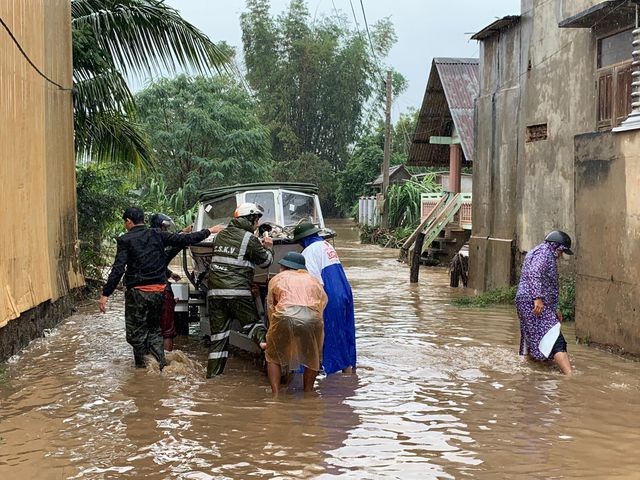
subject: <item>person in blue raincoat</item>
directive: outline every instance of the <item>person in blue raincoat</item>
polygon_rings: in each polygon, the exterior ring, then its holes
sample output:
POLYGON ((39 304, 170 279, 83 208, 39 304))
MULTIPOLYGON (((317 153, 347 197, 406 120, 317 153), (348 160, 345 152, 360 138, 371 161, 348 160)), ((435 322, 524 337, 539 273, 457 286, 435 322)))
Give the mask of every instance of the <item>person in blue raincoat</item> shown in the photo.
POLYGON ((300 243, 303 248, 302 254, 305 258, 307 270, 322 283, 328 298, 328 303, 323 313, 324 328, 323 367, 326 374, 349 370, 356 367, 356 351, 354 306, 353 297, 350 285, 335 249, 326 241, 318 235, 320 228, 309 222, 301 222, 294 230, 294 241, 300 243))

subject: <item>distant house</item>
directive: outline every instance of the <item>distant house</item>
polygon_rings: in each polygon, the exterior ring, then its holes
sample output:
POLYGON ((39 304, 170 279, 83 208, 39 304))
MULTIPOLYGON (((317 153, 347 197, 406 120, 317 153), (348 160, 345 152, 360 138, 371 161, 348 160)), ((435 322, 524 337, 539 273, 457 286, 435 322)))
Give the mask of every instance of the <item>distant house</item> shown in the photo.
POLYGON ((575 274, 576 336, 596 343, 619 346, 624 351, 640 354, 640 193, 640 161, 640 103, 640 82, 635 81, 640 52, 632 46, 640 44, 640 31, 636 27, 637 10, 633 2, 618 0, 585 0, 566 2, 522 2, 522 15, 511 15, 495 21, 472 37, 480 42, 480 91, 476 104, 476 146, 473 195, 473 231, 470 243, 470 285, 478 291, 514 284, 524 255, 552 229, 566 230, 574 240, 575 257, 561 264, 562 270, 575 274))
MULTIPOLYGON (((412 174, 408 171, 404 165, 397 165, 389 167, 389 185, 401 184, 413 177, 412 174)), ((381 173, 374 181, 368 184, 370 186, 376 190, 376 191, 381 192, 382 189, 383 177, 381 173)))
MULTIPOLYGON (((445 191, 449 190, 451 183, 449 170, 434 172, 436 183, 445 191)), ((460 192, 463 193, 471 193, 473 184, 473 175, 469 173, 461 173, 460 192)), ((423 180, 429 174, 425 173, 415 174, 412 178, 418 182, 423 180)))
POLYGON ((478 59, 470 58, 434 58, 409 154, 407 166, 422 166, 426 167, 449 166, 453 182, 446 190, 460 193, 461 169, 463 165, 472 165, 474 158, 474 101, 478 94, 479 82, 478 59))

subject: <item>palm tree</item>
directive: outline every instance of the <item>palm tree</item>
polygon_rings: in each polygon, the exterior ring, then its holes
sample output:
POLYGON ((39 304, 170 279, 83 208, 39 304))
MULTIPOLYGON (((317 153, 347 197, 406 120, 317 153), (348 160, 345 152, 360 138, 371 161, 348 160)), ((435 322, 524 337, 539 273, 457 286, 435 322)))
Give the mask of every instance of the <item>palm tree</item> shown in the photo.
POLYGON ((142 129, 138 123, 134 98, 125 80, 126 76, 140 77, 184 70, 207 74, 225 68, 230 57, 214 44, 206 35, 182 18, 176 10, 166 5, 163 0, 71 0, 74 66, 74 120, 76 155, 79 162, 90 160, 105 161, 146 169, 151 163, 151 150, 142 129))

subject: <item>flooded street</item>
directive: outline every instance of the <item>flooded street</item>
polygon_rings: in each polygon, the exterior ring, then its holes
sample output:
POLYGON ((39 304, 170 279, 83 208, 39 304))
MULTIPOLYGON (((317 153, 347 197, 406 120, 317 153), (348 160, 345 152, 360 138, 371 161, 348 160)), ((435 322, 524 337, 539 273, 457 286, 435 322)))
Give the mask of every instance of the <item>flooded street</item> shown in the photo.
POLYGON ((409 269, 395 262, 397 251, 357 244, 357 231, 341 222, 336 246, 353 287, 356 304, 359 367, 356 375, 337 374, 320 380, 317 395, 303 396, 300 378, 279 399, 272 399, 266 377, 247 359, 231 358, 224 375, 208 382, 204 377, 206 350, 197 337, 181 338, 165 372, 133 369, 131 349, 125 341, 122 294, 112 298, 107 315, 97 314, 97 308, 72 316, 46 338, 39 340, 7 365, 6 381, 0 384, 0 478, 30 479, 100 478, 200 479, 286 478, 421 479, 437 478, 522 479, 640 479, 640 461, 636 452, 640 441, 640 364, 590 348, 573 344, 573 326, 564 328, 576 374, 568 380, 555 371, 521 362, 516 352, 520 335, 513 308, 461 309, 450 304, 453 297, 463 293, 450 288, 446 270, 422 270, 420 285, 408 285, 409 269))

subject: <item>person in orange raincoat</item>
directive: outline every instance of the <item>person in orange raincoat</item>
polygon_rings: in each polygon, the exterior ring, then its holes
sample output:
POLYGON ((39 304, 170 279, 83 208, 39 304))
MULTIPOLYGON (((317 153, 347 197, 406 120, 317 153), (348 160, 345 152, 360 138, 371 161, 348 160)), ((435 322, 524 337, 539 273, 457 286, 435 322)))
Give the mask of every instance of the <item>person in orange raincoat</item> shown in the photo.
POLYGON ((283 368, 296 371, 302 364, 304 368, 303 377, 303 387, 305 392, 312 391, 321 365, 324 333, 323 322, 323 311, 327 303, 327 297, 320 282, 306 271, 304 255, 290 251, 279 263, 282 271, 270 281, 267 297, 267 311, 269 326, 266 337, 265 357, 268 363, 267 371, 273 394, 278 394, 283 368))

